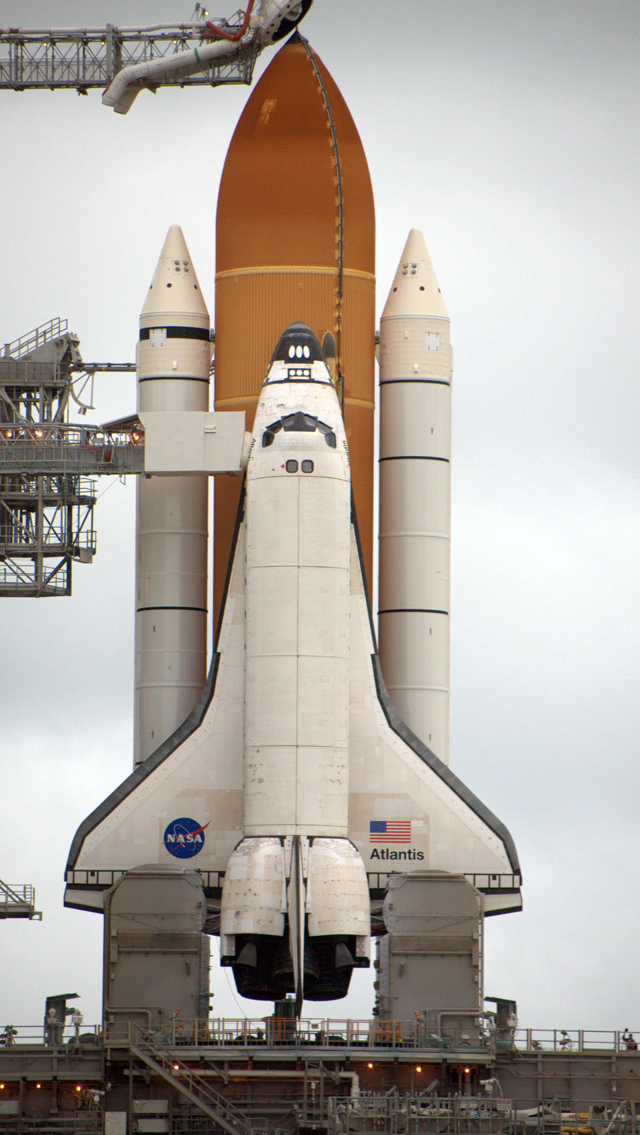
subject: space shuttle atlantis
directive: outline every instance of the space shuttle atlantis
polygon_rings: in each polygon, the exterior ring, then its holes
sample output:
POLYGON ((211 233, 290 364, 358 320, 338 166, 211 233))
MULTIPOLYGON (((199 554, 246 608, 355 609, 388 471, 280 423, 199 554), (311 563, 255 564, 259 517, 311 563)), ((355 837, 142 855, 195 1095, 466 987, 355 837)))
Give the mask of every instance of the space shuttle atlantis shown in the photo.
POLYGON ((240 994, 274 1000, 291 991, 313 1001, 345 996, 353 968, 370 965, 370 929, 379 923, 379 908, 390 873, 419 867, 465 874, 485 893, 488 914, 520 908, 518 856, 508 830, 403 723, 387 696, 376 650, 351 487, 350 464, 342 410, 322 348, 310 328, 300 323, 289 326, 275 347, 260 396, 251 439, 213 661, 204 692, 186 721, 78 828, 67 865, 66 905, 101 910, 102 891, 128 870, 145 863, 194 868, 201 875, 211 914, 209 928, 220 934, 222 963, 232 966, 240 994))
POLYGON ((380 664, 368 599, 373 563, 375 280, 375 221, 372 189, 362 142, 339 89, 310 44, 295 31, 267 68, 244 108, 230 145, 219 188, 216 232, 215 413, 209 413, 210 319, 182 232, 171 227, 142 312, 138 350, 138 411, 146 427, 145 470, 138 482, 135 746, 135 771, 82 823, 74 838, 66 870, 66 905, 102 911, 104 893, 136 867, 197 871, 207 904, 206 930, 220 936, 222 963, 232 967, 239 992, 252 998, 330 1000, 346 995, 353 969, 370 965, 370 935, 383 933, 382 903, 393 872, 426 869, 465 875, 484 896, 485 914, 520 909, 518 856, 508 831, 448 768, 448 658, 451 354, 448 317, 422 235, 414 229, 405 247, 380 324, 380 664), (208 472, 234 470, 239 476, 215 478, 214 651, 206 676, 208 472), (236 454, 215 467, 201 456, 236 422, 236 454), (156 465, 151 455, 153 418, 166 424, 156 465))

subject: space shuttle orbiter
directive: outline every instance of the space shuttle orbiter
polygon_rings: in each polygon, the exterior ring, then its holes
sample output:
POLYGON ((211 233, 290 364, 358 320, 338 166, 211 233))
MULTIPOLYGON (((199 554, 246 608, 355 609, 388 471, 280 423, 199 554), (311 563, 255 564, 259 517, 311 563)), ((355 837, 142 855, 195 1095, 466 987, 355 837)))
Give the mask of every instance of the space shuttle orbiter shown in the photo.
POLYGON ((241 994, 272 1000, 294 990, 298 999, 335 999, 346 994, 353 967, 369 965, 371 916, 392 872, 417 867, 466 874, 484 894, 487 914, 521 908, 518 852, 507 829, 404 724, 388 699, 378 660, 352 498, 349 456, 341 406, 322 350, 310 327, 297 323, 285 330, 269 363, 256 414, 212 664, 203 694, 185 722, 82 823, 73 841, 66 872, 66 905, 102 910, 102 892, 128 870, 145 863, 189 866, 201 874, 211 914, 208 928, 221 935, 222 964, 231 965, 241 994))

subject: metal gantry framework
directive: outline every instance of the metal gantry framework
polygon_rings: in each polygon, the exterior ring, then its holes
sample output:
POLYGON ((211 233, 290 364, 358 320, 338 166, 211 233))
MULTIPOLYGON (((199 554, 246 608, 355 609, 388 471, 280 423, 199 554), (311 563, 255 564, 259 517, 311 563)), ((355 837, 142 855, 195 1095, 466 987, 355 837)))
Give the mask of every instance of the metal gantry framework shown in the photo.
MULTIPOLYGON (((123 67, 157 60, 198 47, 209 34, 205 19, 186 23, 126 27, 109 24, 100 28, 0 28, 0 89, 20 91, 31 89, 74 89, 85 95, 90 88, 105 89, 123 67)), ((163 74, 162 85, 191 86, 234 84, 250 84, 259 47, 252 43, 229 57, 208 60, 196 73, 170 72, 163 74)), ((238 12, 228 20, 214 21, 231 30, 240 25, 243 13, 238 12)))
MULTIPOLYGON (((136 370, 133 365, 83 364, 77 337, 69 334, 66 321, 55 319, 5 347, 0 362, 0 596, 58 596, 71 594, 72 561, 90 562, 97 547, 92 513, 96 498, 94 475, 143 472, 144 452, 138 420, 131 419, 112 428, 69 425, 68 412, 71 398, 78 403, 82 414, 89 408, 79 400, 96 371, 136 370)), ((85 95, 90 88, 105 89, 123 69, 176 60, 176 67, 162 67, 162 77, 137 79, 136 87, 249 84, 262 43, 256 38, 242 39, 249 11, 238 10, 228 19, 210 20, 202 4, 196 4, 193 19, 187 23, 69 28, 0 27, 0 89, 22 91, 29 89, 74 89, 85 95), (211 44, 233 41, 233 54, 211 57, 211 44), (194 55, 196 60, 184 68, 185 53, 194 55)))
MULTIPOLYGON (((90 562, 97 547, 92 513, 96 498, 96 482, 91 475, 141 472, 143 465, 143 447, 133 419, 115 431, 93 426, 70 426, 67 413, 73 400, 86 412, 81 396, 101 364, 86 368, 81 359, 78 337, 68 332, 67 321, 56 318, 6 346, 0 361, 0 596, 58 596, 71 594, 72 562, 90 562)), ((107 365, 106 370, 134 370, 133 364, 107 365)))
POLYGON ((0 880, 0 919, 13 918, 26 918, 42 921, 42 913, 35 910, 35 888, 29 884, 8 884, 0 880))

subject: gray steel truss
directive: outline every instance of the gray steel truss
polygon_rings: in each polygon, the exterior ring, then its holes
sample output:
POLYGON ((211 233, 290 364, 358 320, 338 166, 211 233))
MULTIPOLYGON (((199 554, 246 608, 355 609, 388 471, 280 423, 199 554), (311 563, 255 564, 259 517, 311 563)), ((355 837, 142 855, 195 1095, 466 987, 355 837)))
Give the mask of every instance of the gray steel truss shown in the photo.
POLYGON ((71 592, 72 562, 91 562, 97 546, 93 520, 97 475, 120 475, 143 471, 142 435, 136 431, 137 418, 131 418, 116 431, 97 426, 68 424, 68 412, 73 401, 83 414, 91 407, 83 400, 88 394, 90 403, 95 371, 135 371, 132 364, 83 364, 77 337, 68 331, 67 321, 56 318, 4 347, 0 362, 0 596, 68 596, 71 592))
POLYGON ((29 884, 7 884, 0 880, 0 919, 11 918, 26 918, 42 921, 42 913, 35 910, 35 888, 29 884))
MULTIPOLYGON (((31 89, 74 89, 85 95, 90 88, 105 89, 123 67, 159 59, 199 47, 210 36, 204 19, 188 23, 127 27, 109 24, 101 28, 0 28, 0 89, 19 91, 31 89)), ((162 85, 188 86, 197 85, 250 84, 259 48, 251 45, 230 59, 210 60, 194 73, 177 72, 163 75, 162 85)), ((240 26, 242 13, 236 13, 229 21, 215 20, 215 23, 232 30, 240 26)), ((144 84, 154 89, 152 82, 144 84)))

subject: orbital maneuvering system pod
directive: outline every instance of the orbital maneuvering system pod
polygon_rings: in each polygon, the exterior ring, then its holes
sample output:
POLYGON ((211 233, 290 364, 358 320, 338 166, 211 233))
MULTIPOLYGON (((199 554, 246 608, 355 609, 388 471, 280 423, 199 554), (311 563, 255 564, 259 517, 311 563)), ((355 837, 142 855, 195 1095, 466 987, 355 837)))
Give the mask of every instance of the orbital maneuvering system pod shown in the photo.
POLYGON ((369 172, 355 125, 335 83, 307 42, 295 33, 262 76, 248 101, 229 149, 218 202, 216 309, 216 414, 207 413, 208 319, 182 233, 172 229, 143 313, 139 354, 140 411, 146 426, 145 468, 157 475, 140 494, 138 523, 137 768, 79 827, 66 871, 66 905, 102 911, 106 893, 126 874, 149 864, 155 873, 185 868, 198 872, 206 900, 206 930, 220 935, 222 963, 232 967, 240 993, 261 999, 331 1000, 346 995, 353 969, 370 965, 370 934, 383 931, 382 905, 391 873, 424 870, 464 875, 483 895, 486 915, 521 907, 519 860, 509 832, 448 768, 449 406, 451 367, 448 318, 424 243, 417 230, 409 237, 381 324, 381 489, 380 624, 390 699, 380 665, 369 606, 373 537, 374 304, 374 213, 369 172), (203 474, 227 470, 244 475, 217 481, 215 510, 216 634, 209 673, 199 698, 196 689, 203 662, 205 541, 202 528, 203 474), (149 464, 152 417, 163 423, 166 453, 199 421, 202 435, 173 464, 149 464), (236 418, 240 431, 233 460, 222 463, 199 458, 236 418))

